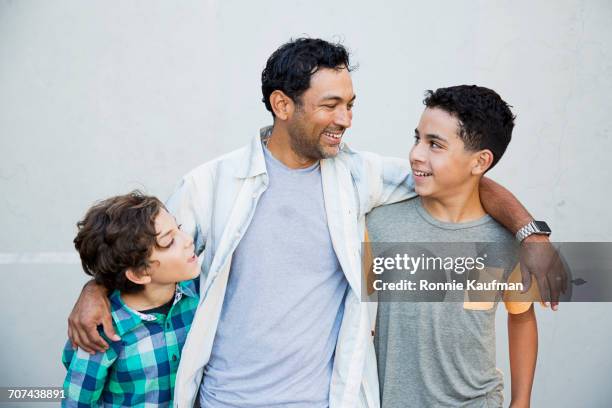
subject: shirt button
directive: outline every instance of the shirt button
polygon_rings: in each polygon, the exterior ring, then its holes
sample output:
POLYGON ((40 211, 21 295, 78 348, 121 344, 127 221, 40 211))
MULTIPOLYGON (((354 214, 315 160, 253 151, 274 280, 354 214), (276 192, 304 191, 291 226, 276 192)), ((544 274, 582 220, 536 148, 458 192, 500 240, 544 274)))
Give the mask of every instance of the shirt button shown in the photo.
POLYGON ((171 325, 170 327, 170 322, 167 322, 166 324, 166 328, 169 329, 170 329, 171 325))
POLYGON ((172 361, 177 361, 177 356, 176 355, 172 355, 172 361))

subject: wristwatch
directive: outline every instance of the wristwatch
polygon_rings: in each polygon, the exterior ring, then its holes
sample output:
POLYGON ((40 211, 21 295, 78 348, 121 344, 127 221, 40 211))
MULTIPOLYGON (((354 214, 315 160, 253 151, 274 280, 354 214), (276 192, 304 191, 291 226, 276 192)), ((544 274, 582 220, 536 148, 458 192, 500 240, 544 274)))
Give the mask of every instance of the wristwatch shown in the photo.
POLYGON ((534 220, 529 223, 518 230, 515 236, 518 241, 521 242, 526 238, 532 234, 545 235, 550 235, 552 231, 551 230, 546 222, 542 221, 536 221, 534 220))

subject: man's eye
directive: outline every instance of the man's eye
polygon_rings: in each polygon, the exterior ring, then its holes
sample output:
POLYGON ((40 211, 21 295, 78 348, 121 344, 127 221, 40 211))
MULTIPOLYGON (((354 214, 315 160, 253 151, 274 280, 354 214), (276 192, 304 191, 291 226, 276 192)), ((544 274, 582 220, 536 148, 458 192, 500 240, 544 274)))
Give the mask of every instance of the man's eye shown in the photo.
POLYGON ((335 105, 323 105, 324 107, 329 109, 333 109, 337 106, 335 105))
POLYGON ((441 146, 435 142, 431 142, 430 145, 431 143, 431 147, 436 149, 441 148, 441 146))

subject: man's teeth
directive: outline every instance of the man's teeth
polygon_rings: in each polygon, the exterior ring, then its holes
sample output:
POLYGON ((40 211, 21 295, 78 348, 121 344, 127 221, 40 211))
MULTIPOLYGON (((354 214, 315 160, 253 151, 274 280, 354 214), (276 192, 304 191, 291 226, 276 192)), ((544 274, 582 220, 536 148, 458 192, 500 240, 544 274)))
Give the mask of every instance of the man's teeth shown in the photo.
POLYGON ((414 174, 417 176, 425 177, 427 176, 431 176, 432 174, 433 173, 418 171, 414 171, 414 174))
POLYGON ((340 139, 342 137, 342 133, 336 133, 328 132, 324 132, 324 135, 337 139, 340 139))

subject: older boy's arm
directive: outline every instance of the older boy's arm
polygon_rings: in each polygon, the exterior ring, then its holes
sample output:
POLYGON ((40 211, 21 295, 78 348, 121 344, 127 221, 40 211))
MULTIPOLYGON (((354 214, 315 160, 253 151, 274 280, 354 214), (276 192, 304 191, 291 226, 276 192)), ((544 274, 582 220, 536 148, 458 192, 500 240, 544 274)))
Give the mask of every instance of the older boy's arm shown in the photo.
MULTIPOLYGON (((522 281, 525 292, 531 285, 531 274, 535 276, 542 299, 546 302, 550 301, 553 310, 557 310, 560 293, 564 293, 567 287, 567 273, 559 259, 558 253, 550 243, 547 236, 532 234, 521 242, 521 265, 522 281)), ((490 179, 482 177, 479 190, 482 204, 486 212, 514 234, 521 228, 533 220, 532 216, 510 191, 490 179)))
POLYGON ((98 334, 97 326, 101 324, 104 332, 109 338, 115 341, 120 340, 113 327, 107 290, 104 286, 97 284, 91 279, 84 287, 68 319, 68 336, 73 348, 79 347, 91 354, 96 351, 102 352, 108 349, 108 343, 98 334))
POLYGON ((515 408, 522 408, 529 407, 537 357, 538 341, 537 324, 533 304, 526 312, 519 314, 513 314, 509 313, 508 319, 509 352, 510 358, 511 380, 511 400, 510 407, 515 408))

